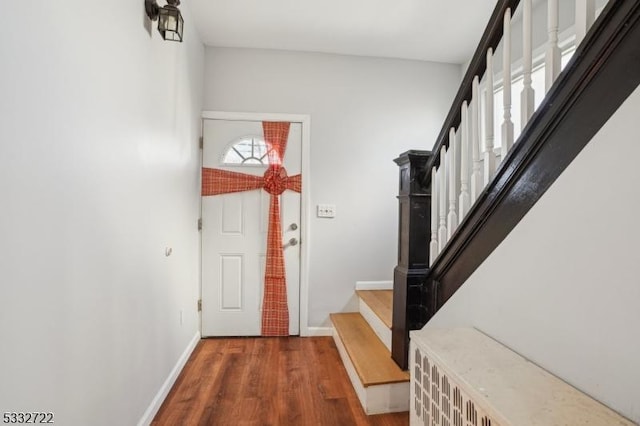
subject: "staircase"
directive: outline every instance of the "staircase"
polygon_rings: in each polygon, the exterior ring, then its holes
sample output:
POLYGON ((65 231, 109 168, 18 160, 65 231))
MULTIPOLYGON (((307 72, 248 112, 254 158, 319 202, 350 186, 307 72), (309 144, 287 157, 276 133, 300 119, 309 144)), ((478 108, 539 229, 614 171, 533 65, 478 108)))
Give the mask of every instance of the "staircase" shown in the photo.
POLYGON ((392 290, 356 290, 359 300, 359 312, 341 313, 330 314, 333 327, 333 337, 347 372, 364 410, 369 415, 405 411, 409 410, 409 373, 401 370, 391 357, 391 334, 392 290))
MULTIPOLYGON (((571 36, 559 34, 560 8, 573 2, 518 0, 499 0, 431 153, 421 184, 428 187, 426 194, 430 213, 422 216, 431 237, 422 241, 422 247, 428 247, 428 261, 415 298, 406 289, 394 285, 394 313, 406 311, 407 317, 399 339, 395 334, 399 327, 394 314, 393 355, 410 356, 411 388, 411 424, 481 426, 500 424, 529 425, 625 425, 640 421, 634 385, 612 380, 609 388, 601 383, 637 370, 620 337, 620 346, 598 348, 599 357, 591 355, 590 368, 575 367, 587 351, 572 350, 565 364, 551 357, 545 358, 547 371, 518 354, 473 330, 442 329, 428 322, 452 297, 503 241, 640 84, 640 1, 615 1, 575 0, 571 36), (548 38, 541 46, 535 46, 534 29, 548 38), (623 367, 604 369, 599 365, 618 361, 623 367), (405 299, 406 309, 397 309, 401 299, 405 299), (585 381, 583 377, 598 377, 599 381, 585 381), (408 309, 419 298, 418 309, 408 309), (581 390, 567 385, 572 379, 581 390), (411 332, 411 341, 402 338, 411 332), (620 416, 602 403, 619 411, 620 416)), ((457 306, 459 314, 472 305, 482 307, 468 318, 451 318, 452 324, 487 326, 482 320, 487 299, 499 300, 491 314, 496 322, 509 323, 513 333, 505 344, 532 353, 536 342, 548 341, 543 350, 561 355, 563 339, 571 337, 584 323, 568 328, 559 322, 577 311, 568 298, 565 311, 557 317, 545 316, 545 300, 533 309, 540 316, 528 333, 521 332, 521 312, 504 315, 501 306, 513 303, 506 291, 485 295, 478 291, 457 306), (527 345, 517 345, 518 339, 527 341, 527 345)), ((542 270, 552 281, 555 264, 529 256, 527 268, 542 270)), ((611 218, 627 204, 602 204, 611 218)), ((497 270, 484 270, 479 281, 492 282, 497 270)), ((578 299, 585 286, 577 279, 571 293, 578 299)), ((604 166, 596 171, 599 179, 610 179, 604 166)), ((618 138, 636 137, 637 132, 613 134, 618 138)), ((625 316, 615 326, 625 328, 631 322, 625 316)), ((515 288, 522 284, 516 279, 502 282, 515 288)), ((618 267, 625 270, 633 266, 621 262, 618 267)), ((547 295, 537 285, 536 293, 547 295)), ((529 273, 523 268, 516 277, 529 273)), ((602 302, 615 305, 615 299, 602 302)))
MULTIPOLYGON (((430 237, 421 243, 427 251, 426 273, 415 293, 420 294, 418 308, 410 309, 408 304, 417 298, 406 297, 406 328, 394 322, 394 332, 402 335, 394 338, 392 352, 398 363, 404 365, 408 357, 408 331, 422 328, 465 282, 509 234, 640 83, 638 48, 640 41, 640 2, 604 1, 600 10, 593 0, 575 0, 574 35, 564 35, 564 51, 560 48, 558 27, 559 1, 551 0, 539 3, 546 13, 533 14, 533 0, 499 0, 467 71, 431 153, 421 185, 429 187, 425 192, 430 212, 423 219, 430 237), (534 50, 533 27, 548 34, 548 40, 534 50), (563 52, 570 58, 564 66, 561 62, 563 52), (522 46, 513 50, 513 42, 522 42, 522 46), (522 35, 511 38, 514 28, 522 35), (514 117, 520 117, 520 123, 514 127, 514 117), (539 87, 534 89, 537 72, 539 87)), ((396 293, 396 304, 402 299, 396 293)))

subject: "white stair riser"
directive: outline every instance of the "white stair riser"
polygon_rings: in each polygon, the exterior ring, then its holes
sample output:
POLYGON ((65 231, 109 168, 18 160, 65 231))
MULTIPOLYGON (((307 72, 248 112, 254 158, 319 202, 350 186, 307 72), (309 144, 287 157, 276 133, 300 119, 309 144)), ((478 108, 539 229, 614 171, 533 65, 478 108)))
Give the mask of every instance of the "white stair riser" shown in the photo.
POLYGON ((393 290, 393 281, 357 281, 355 285, 355 290, 393 290))
POLYGON ((359 299, 359 310, 360 314, 364 317, 367 322, 381 341, 382 341, 389 351, 391 351, 391 346, 392 336, 391 329, 387 327, 384 323, 372 309, 361 299, 359 299))

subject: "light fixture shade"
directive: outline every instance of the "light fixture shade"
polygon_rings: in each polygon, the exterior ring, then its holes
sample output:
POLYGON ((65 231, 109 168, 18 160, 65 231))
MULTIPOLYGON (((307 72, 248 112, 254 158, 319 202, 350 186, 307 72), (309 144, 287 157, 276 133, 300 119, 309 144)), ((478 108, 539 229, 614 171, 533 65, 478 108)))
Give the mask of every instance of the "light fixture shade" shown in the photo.
POLYGON ((164 40, 166 40, 182 42, 183 38, 183 29, 184 21, 178 8, 172 5, 167 5, 159 9, 158 29, 164 40))

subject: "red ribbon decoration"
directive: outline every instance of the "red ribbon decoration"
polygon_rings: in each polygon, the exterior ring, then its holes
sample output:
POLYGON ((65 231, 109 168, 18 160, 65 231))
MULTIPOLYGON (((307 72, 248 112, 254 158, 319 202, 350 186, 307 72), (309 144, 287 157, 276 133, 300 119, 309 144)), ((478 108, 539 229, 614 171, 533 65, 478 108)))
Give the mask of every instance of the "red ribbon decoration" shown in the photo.
POLYGON ((202 196, 208 196, 253 190, 262 188, 270 194, 270 203, 263 304, 261 334, 265 336, 289 336, 289 318, 282 238, 279 197, 286 189, 301 193, 301 174, 289 177, 282 163, 288 138, 290 123, 286 122, 262 122, 263 130, 268 149, 269 166, 262 177, 218 169, 208 168, 202 168, 202 196))

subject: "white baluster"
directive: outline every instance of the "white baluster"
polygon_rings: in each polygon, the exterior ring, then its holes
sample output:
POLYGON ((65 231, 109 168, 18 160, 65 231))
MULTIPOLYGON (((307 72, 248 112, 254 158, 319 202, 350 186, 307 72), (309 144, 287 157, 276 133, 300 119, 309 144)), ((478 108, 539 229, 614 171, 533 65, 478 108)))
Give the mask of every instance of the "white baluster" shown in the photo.
POLYGON ((440 184, 439 197, 439 223, 438 234, 439 252, 442 252, 447 242, 446 209, 446 183, 447 179, 446 170, 446 147, 442 146, 440 153, 440 166, 438 172, 438 179, 440 184))
POLYGON ((486 78, 485 115, 485 142, 484 165, 484 186, 487 186, 496 169, 496 157, 493 144, 494 142, 494 96, 493 73, 493 51, 490 47, 487 52, 486 78))
POLYGON ((560 72, 561 58, 561 54, 558 42, 558 17, 559 15, 558 0, 548 0, 548 42, 545 61, 545 91, 548 92, 556 79, 560 72))
POLYGON ((532 85, 532 4, 532 0, 524 0, 523 11, 523 88, 521 98, 521 130, 525 127, 533 113, 535 108, 534 103, 535 94, 532 85))
POLYGON ((438 254, 438 235, 437 237, 438 229, 438 187, 436 167, 432 167, 431 188, 431 230, 430 253, 430 259, 429 266, 433 265, 438 254))
POLYGON ((460 178, 461 184, 460 188, 459 209, 459 219, 461 222, 469 210, 470 206, 469 179, 469 134, 468 113, 467 102, 464 100, 461 110, 461 121, 460 130, 461 134, 460 153, 460 178))
POLYGON ((595 0, 576 0, 575 11, 575 31, 576 39, 575 43, 577 47, 584 38, 589 29, 595 20, 595 0))
POLYGON ((449 182, 448 186, 449 192, 449 210, 447 218, 447 227, 448 233, 447 238, 450 239, 458 225, 457 216, 457 211, 456 207, 457 203, 457 175, 456 177, 457 172, 456 155, 458 150, 456 144, 456 138, 455 129, 451 128, 449 133, 448 170, 448 174, 449 182))
POLYGON ((482 190, 483 186, 482 181, 482 164, 480 154, 480 137, 479 116, 480 108, 479 85, 479 79, 476 75, 473 80, 472 90, 471 111, 471 129, 470 133, 471 139, 473 164, 472 166, 471 189, 471 197, 472 201, 475 201, 482 190))
POLYGON ((504 15, 503 46, 503 105, 504 111, 502 129, 501 162, 505 159, 507 154, 513 145, 514 133, 514 126, 511 117, 511 11, 508 7, 504 15))

